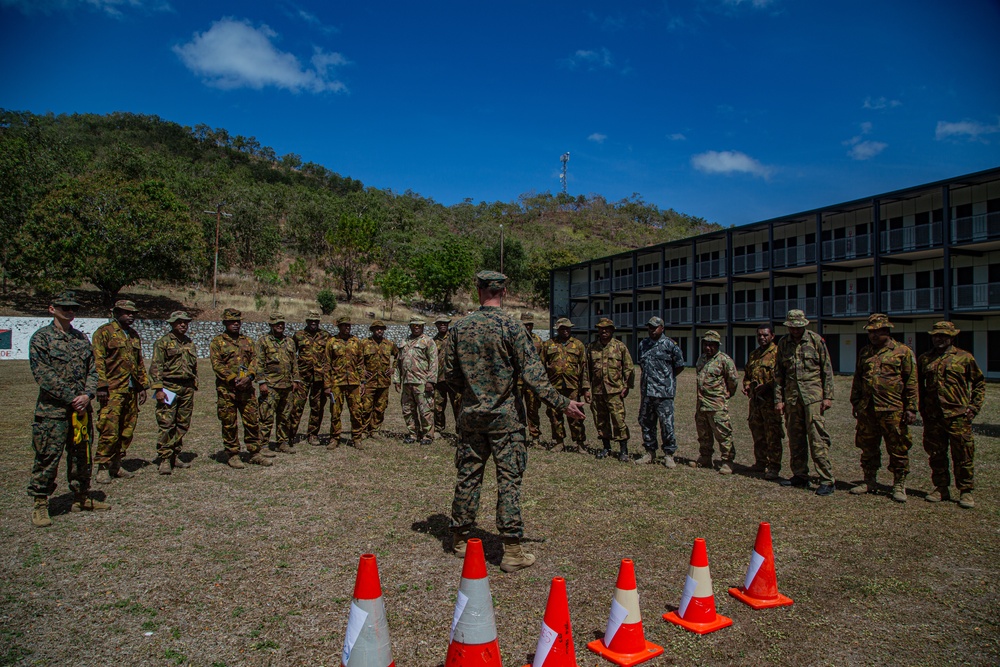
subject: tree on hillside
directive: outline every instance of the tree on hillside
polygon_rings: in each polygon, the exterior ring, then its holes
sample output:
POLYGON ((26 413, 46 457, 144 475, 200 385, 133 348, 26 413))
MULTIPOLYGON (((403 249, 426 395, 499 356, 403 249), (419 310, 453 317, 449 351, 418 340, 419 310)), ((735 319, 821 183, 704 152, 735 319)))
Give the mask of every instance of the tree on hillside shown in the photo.
MULTIPOLYGON (((528 257, 521 240, 507 236, 504 240, 503 247, 503 272, 508 278, 508 284, 512 292, 522 290, 530 277, 528 273, 528 257)), ((498 237, 494 243, 487 245, 483 251, 483 269, 501 271, 500 241, 498 237)))
POLYGON ((330 270, 340 281, 347 301, 351 301, 356 288, 363 283, 369 266, 374 261, 380 246, 379 242, 381 227, 385 214, 380 193, 374 189, 350 194, 341 200, 335 226, 327 232, 326 239, 331 251, 330 270))
POLYGON ((448 237, 437 246, 429 249, 415 258, 413 262, 413 271, 419 291, 424 297, 433 301, 435 305, 445 309, 451 309, 451 301, 458 289, 465 287, 471 287, 473 275, 477 262, 477 254, 468 242, 458 237, 448 237))
MULTIPOLYGON (((380 289, 381 294, 388 308, 388 319, 392 319, 393 310, 397 300, 409 298, 416 290, 416 284, 413 278, 398 266, 393 266, 373 279, 380 289)), ((382 313, 385 317, 385 309, 382 313)))

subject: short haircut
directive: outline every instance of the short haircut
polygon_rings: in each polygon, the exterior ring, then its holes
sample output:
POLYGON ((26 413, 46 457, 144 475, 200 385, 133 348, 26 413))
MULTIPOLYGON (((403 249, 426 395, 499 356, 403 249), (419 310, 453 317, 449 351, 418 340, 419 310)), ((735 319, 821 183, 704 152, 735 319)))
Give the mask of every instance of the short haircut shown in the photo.
POLYGON ((484 291, 488 294, 491 299, 501 294, 505 290, 505 286, 494 287, 490 287, 488 281, 477 281, 477 288, 484 291))
POLYGON ((758 325, 756 329, 758 331, 767 329, 770 333, 774 334, 774 330, 772 325, 768 323, 763 323, 759 325, 758 325))

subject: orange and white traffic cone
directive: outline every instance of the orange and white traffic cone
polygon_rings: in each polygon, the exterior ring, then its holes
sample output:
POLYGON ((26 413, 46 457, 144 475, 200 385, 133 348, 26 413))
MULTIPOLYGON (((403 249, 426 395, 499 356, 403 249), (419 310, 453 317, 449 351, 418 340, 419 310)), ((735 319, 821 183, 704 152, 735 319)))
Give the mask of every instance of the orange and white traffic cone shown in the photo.
POLYGON ((776 570, 773 553, 770 523, 761 522, 758 531, 743 586, 729 589, 730 595, 757 610, 781 606, 793 605, 793 600, 779 593, 776 578, 776 570))
POLYGON ((392 657, 390 640, 375 554, 363 554, 360 558, 354 593, 349 615, 341 662, 341 667, 394 667, 394 661, 392 657))
POLYGON ((491 595, 482 543, 479 538, 470 538, 467 543, 462 573, 451 630, 450 642, 444 667, 502 667, 491 595))
POLYGON ((645 640, 641 616, 633 562, 631 559, 622 559, 608 621, 604 638, 595 640, 587 644, 588 649, 623 667, 630 667, 659 655, 665 651, 662 647, 645 640))
POLYGON ((690 560, 690 565, 678 610, 663 615, 664 619, 698 634, 706 634, 732 625, 732 619, 716 613, 712 584, 705 540, 696 537, 690 560))
POLYGON ((552 579, 544 617, 533 663, 523 667, 578 667, 576 660, 567 598, 566 582, 563 577, 556 577, 552 579))

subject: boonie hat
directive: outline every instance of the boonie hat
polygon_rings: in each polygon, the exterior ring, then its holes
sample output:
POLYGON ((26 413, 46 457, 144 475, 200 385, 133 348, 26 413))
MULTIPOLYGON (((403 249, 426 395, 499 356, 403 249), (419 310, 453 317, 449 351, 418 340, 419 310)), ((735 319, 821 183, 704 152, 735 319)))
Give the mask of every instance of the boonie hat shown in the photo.
POLYGON ((320 311, 312 310, 307 313, 305 320, 307 321, 320 321, 322 318, 320 311))
POLYGON ((614 322, 610 318, 604 317, 597 322, 597 328, 609 328, 616 329, 614 322))
POLYGON ((647 323, 647 327, 660 327, 665 325, 664 320, 658 316, 654 316, 649 319, 647 323))
POLYGON ((555 325, 557 329, 561 327, 566 327, 573 328, 574 325, 572 321, 567 318, 561 318, 556 321, 555 325))
POLYGON ((409 325, 425 325, 426 321, 422 318, 418 317, 414 317, 409 321, 409 325))
POLYGON ((520 315, 520 321, 525 322, 532 323, 534 322, 534 318, 532 313, 525 312, 520 315))
POLYGON ((386 324, 381 320, 373 320, 369 327, 370 331, 377 328, 386 328, 386 324))
POLYGON ((134 302, 130 300, 126 300, 122 299, 115 302, 113 308, 117 310, 128 312, 139 312, 134 302))
POLYGON ((885 314, 879 313, 875 313, 870 315, 868 322, 863 329, 870 331, 886 328, 893 328, 894 326, 889 320, 888 316, 885 314))
POLYGON ((283 314, 275 312, 271 314, 268 320, 270 324, 283 323, 287 322, 283 314))
POLYGON ((240 310, 233 308, 227 308, 223 310, 222 321, 231 321, 242 320, 242 313, 240 310))
POLYGON ((931 329, 927 333, 931 335, 941 334, 953 337, 957 336, 961 330, 955 327, 953 323, 949 321, 939 321, 933 325, 931 329))
POLYGON ((185 311, 173 311, 170 315, 166 321, 171 324, 177 321, 192 321, 193 318, 185 311))
POLYGON ((704 342, 710 342, 721 343, 721 339, 719 333, 714 330, 709 330, 704 334, 703 339, 704 342))
POLYGON ((349 316, 345 315, 337 318, 336 323, 337 325, 346 324, 352 324, 351 319, 349 316))
POLYGON ((449 324, 452 322, 452 318, 451 318, 447 316, 440 316, 433 322, 436 324, 444 323, 449 324))
POLYGON ((789 327, 803 328, 809 325, 809 321, 805 315, 804 311, 797 309, 788 310, 786 320, 783 324, 784 326, 789 327))

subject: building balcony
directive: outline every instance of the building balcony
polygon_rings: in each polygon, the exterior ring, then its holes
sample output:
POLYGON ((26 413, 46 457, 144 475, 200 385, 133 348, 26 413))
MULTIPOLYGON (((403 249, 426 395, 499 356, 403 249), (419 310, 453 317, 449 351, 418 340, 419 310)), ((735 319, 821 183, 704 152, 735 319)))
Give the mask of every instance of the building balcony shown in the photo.
POLYGON ((690 282, 693 278, 691 265, 682 265, 680 266, 666 267, 663 271, 663 280, 665 284, 675 283, 690 282))
POLYGON ((952 286, 952 309, 957 310, 972 310, 1000 308, 1000 283, 987 283, 983 284, 952 286))
POLYGON ((774 312, 777 319, 784 319, 789 310, 796 309, 804 311, 806 317, 815 317, 817 314, 816 308, 818 300, 814 297, 803 298, 785 299, 774 300, 774 312))
POLYGON ((824 241, 822 245, 823 261, 835 261, 870 257, 872 253, 872 234, 866 234, 843 238, 824 241))
POLYGON ((636 286, 640 288, 660 285, 660 277, 661 273, 659 269, 636 273, 636 286))
POLYGON ((994 212, 967 217, 959 218, 952 221, 951 232, 953 243, 964 243, 990 240, 1000 238, 1000 212, 994 212))
POLYGON ((619 276, 612 279, 612 284, 614 291, 630 290, 633 286, 633 277, 630 273, 629 275, 619 276))
POLYGON ((719 258, 721 259, 710 260, 698 262, 697 266, 698 268, 697 275, 699 279, 717 278, 726 276, 726 258, 719 258))
POLYGON ((582 283, 571 283, 570 288, 570 297, 576 297, 587 296, 590 292, 590 285, 587 281, 582 283))
POLYGON ((698 306, 698 324, 709 323, 723 323, 727 321, 726 304, 715 304, 717 305, 698 306))
POLYGON ((843 295, 827 296, 822 298, 823 315, 829 317, 867 316, 878 310, 874 302, 875 294, 865 293, 843 295))
POLYGON ((816 263, 816 243, 811 243, 805 245, 776 249, 773 250, 773 265, 775 269, 807 265, 816 263))
POLYGON ((942 226, 940 222, 924 225, 919 225, 881 232, 881 245, 880 249, 882 253, 892 253, 938 247, 943 244, 942 226))
POLYGON ((592 281, 591 286, 591 294, 605 294, 609 292, 610 285, 611 281, 608 279, 601 279, 592 281))
POLYGON ((770 265, 770 257, 768 253, 750 253, 752 254, 739 255, 733 257, 733 274, 753 273, 767 270, 770 265))
POLYGON ((733 305, 733 317, 734 321, 763 321, 770 318, 770 306, 769 302, 763 301, 758 302, 744 303, 737 303, 733 305))
POLYGON ((650 318, 661 315, 659 309, 654 309, 652 310, 639 310, 636 315, 636 325, 640 327, 645 327, 650 318))
POLYGON ((882 292, 882 304, 887 313, 932 313, 943 309, 943 289, 939 287, 933 288, 924 288, 907 290, 887 291, 882 292))
POLYGON ((633 313, 616 313, 611 316, 611 318, 617 328, 632 328, 634 320, 633 313))
POLYGON ((691 325, 693 322, 693 308, 689 306, 688 307, 672 308, 664 309, 662 317, 667 325, 691 325))

